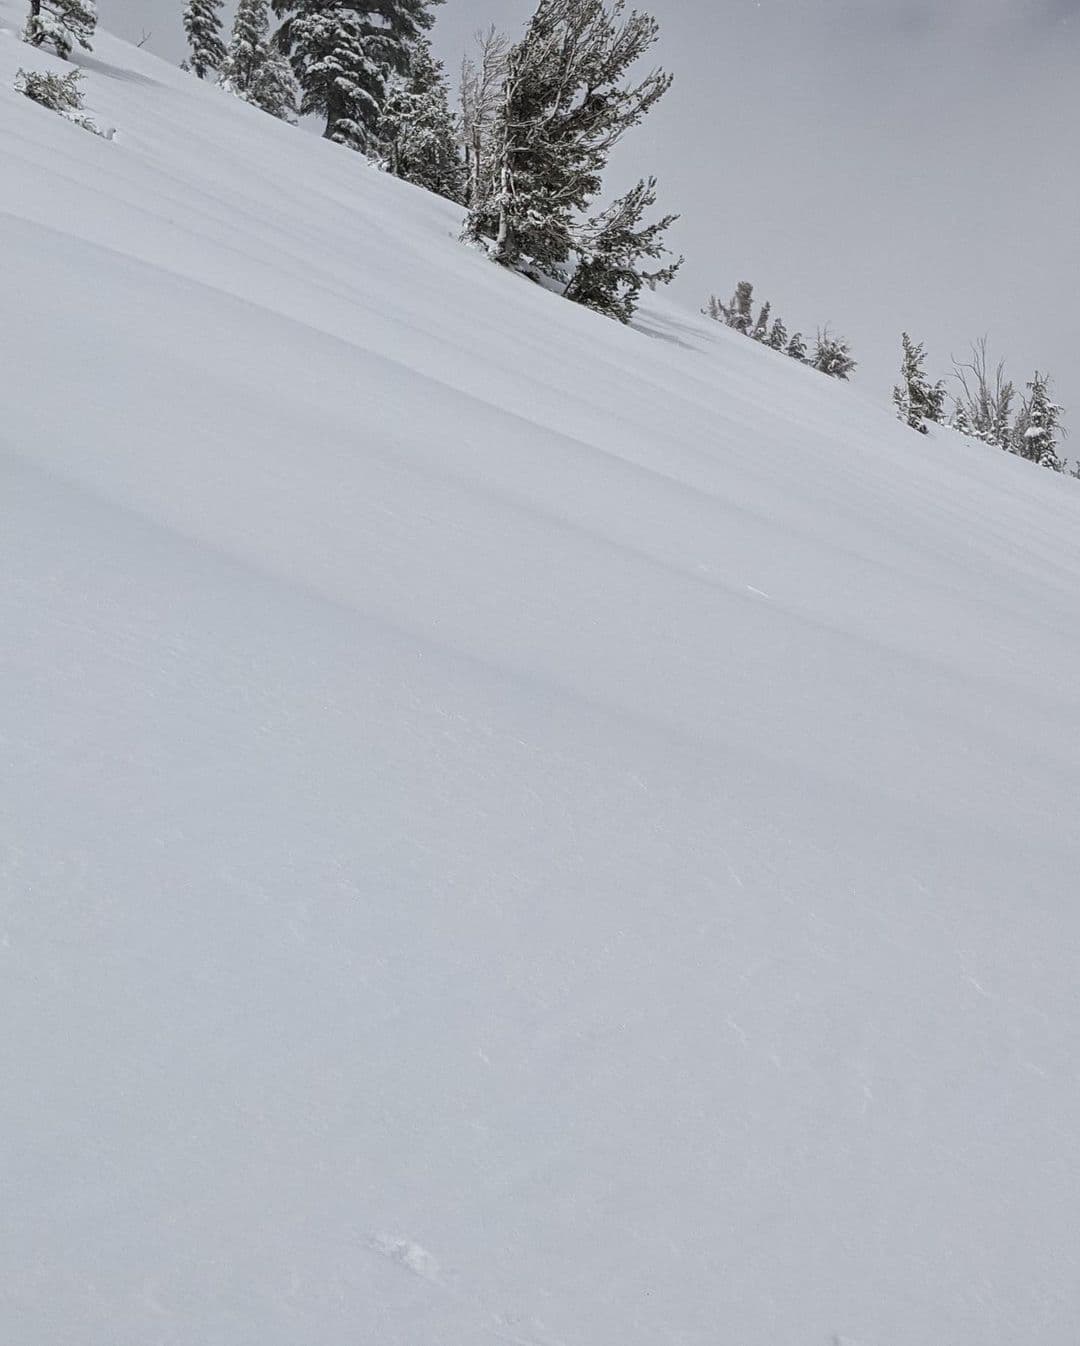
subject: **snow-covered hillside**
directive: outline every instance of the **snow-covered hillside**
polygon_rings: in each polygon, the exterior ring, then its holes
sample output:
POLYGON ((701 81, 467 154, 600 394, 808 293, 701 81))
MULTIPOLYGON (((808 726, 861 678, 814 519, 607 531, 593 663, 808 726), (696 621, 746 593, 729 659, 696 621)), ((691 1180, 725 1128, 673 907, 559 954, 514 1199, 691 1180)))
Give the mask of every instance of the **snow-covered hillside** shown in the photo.
POLYGON ((923 440, 848 389, 659 302, 629 332, 498 270, 458 243, 454 210, 101 34, 85 65, 88 109, 115 140, 95 138, 13 93, 16 68, 57 64, 16 42, 22 4, 0 1, 0 638, 0 1340, 16 1346, 680 1346, 1073 1346, 1080 1337, 1080 910, 1080 486, 941 432, 923 440))

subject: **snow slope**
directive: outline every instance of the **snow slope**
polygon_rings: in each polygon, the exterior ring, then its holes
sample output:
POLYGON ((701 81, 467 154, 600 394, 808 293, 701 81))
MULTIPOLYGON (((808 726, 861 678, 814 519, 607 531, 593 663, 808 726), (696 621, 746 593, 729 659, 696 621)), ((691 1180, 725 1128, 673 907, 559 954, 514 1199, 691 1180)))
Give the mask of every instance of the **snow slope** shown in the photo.
MULTIPOLYGON (((86 66, 88 103, 112 143, 70 126, 10 91, 17 66, 50 62, 0 33, 0 764, 0 1340, 23 1346, 816 1346, 835 1340, 859 1346, 1073 1346, 1080 1339, 1077 791, 1080 784, 1080 488, 943 432, 923 441, 855 393, 657 301, 629 332, 497 270, 457 243, 455 211, 102 35, 86 66)), ((22 5, 0 0, 0 24, 15 28, 22 5)))

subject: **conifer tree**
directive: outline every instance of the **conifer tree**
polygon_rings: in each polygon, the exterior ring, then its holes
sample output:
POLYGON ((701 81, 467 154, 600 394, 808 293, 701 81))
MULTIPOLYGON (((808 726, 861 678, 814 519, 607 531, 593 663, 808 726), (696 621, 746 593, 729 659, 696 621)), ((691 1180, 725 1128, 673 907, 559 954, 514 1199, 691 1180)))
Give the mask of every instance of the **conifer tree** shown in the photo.
POLYGON ((713 319, 722 323, 745 335, 750 335, 752 328, 753 284, 748 281, 739 281, 730 301, 726 304, 713 294, 710 298, 704 312, 713 319))
POLYGON ((841 338, 832 335, 827 327, 818 331, 816 345, 809 362, 815 368, 831 377, 846 381, 857 366, 851 355, 848 343, 841 338))
POLYGON ((672 214, 650 224, 642 224, 642 216, 656 203, 656 179, 640 180, 634 188, 589 222, 590 234, 578 243, 581 259, 565 292, 568 298, 625 323, 633 317, 643 285, 667 284, 673 279, 682 262, 682 258, 649 271, 643 266, 642 258, 658 260, 667 252, 661 238, 677 217, 672 214))
POLYGON ((470 210, 466 235, 489 241, 491 254, 498 263, 559 278, 579 239, 579 221, 601 189, 601 175, 613 147, 626 131, 639 122, 670 87, 671 77, 657 69, 638 83, 626 82, 626 72, 655 42, 659 28, 650 16, 626 11, 624 0, 540 0, 523 37, 509 52, 501 107, 495 130, 490 184, 470 210))
POLYGON ((1036 371, 1031 382, 1026 385, 1030 395, 1025 401, 1018 428, 1015 451, 1025 458, 1057 471, 1063 471, 1063 466, 1057 450, 1062 408, 1051 400, 1049 391, 1050 378, 1036 371))
POLYGON ((912 428, 924 434, 928 433, 928 422, 941 423, 944 412, 945 390, 943 381, 930 385, 924 370, 925 352, 923 343, 913 343, 906 331, 902 336, 903 357, 900 383, 893 389, 893 399, 899 419, 912 428))
POLYGON ((766 341, 768 334, 771 303, 767 301, 762 305, 757 319, 750 334, 756 340, 760 342, 766 341))
POLYGON ((189 69, 200 79, 205 79, 209 73, 218 69, 225 57, 225 47, 221 37, 222 23, 220 12, 224 0, 187 0, 183 16, 183 24, 188 40, 190 51, 189 69))
POLYGON ((222 87, 274 116, 287 121, 294 120, 298 111, 299 91, 287 60, 271 39, 269 31, 269 0, 239 0, 229 45, 219 73, 219 81, 222 87))
POLYGON ((952 428, 959 433, 969 437, 975 437, 970 415, 966 403, 962 400, 956 399, 953 412, 949 422, 952 428))
POLYGON ((465 194, 465 168, 459 147, 457 124, 449 106, 448 91, 442 63, 434 59, 429 41, 421 36, 413 47, 409 74, 393 83, 379 122, 379 133, 384 161, 390 173, 458 203, 463 203, 465 194))
POLYGON ((96 0, 31 0, 29 13, 23 36, 25 41, 34 46, 52 46, 58 56, 65 60, 69 58, 76 43, 86 50, 92 50, 91 39, 95 31, 97 22, 96 0))
POLYGON ((284 20, 278 34, 279 45, 289 56, 302 93, 301 112, 325 117, 324 137, 361 151, 377 148, 378 127, 387 96, 387 85, 393 76, 408 74, 412 45, 433 23, 430 6, 442 0, 272 0, 273 11, 284 20))
POLYGON ((801 332, 795 332, 789 340, 785 352, 790 357, 801 363, 808 363, 808 349, 804 338, 801 332))
POLYGON ((779 352, 783 352, 788 343, 788 335, 786 327, 782 319, 778 316, 773 322, 766 343, 770 348, 779 352))

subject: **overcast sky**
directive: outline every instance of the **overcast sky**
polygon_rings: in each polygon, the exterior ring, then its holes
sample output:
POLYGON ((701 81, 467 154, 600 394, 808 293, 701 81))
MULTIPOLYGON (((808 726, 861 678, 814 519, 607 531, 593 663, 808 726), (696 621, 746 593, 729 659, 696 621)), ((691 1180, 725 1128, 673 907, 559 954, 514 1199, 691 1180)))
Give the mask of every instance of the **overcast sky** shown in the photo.
MULTIPOLYGON (((1080 0, 639 0, 662 24, 656 59, 677 77, 664 103, 623 143, 609 180, 613 195, 638 174, 657 173, 661 208, 683 212, 671 238, 688 261, 672 292, 681 303, 698 308, 712 289, 728 295, 738 279, 749 278, 789 325, 809 332, 825 321, 849 337, 862 364, 855 378, 869 393, 886 395, 898 365, 901 328, 927 342, 936 373, 983 332, 1020 384, 1036 365, 1052 372, 1075 434, 1069 453, 1080 456, 1080 44, 1080 0)), ((473 31, 493 22, 515 34, 535 0, 449 0, 439 11, 433 40, 453 74, 473 31)), ((182 58, 181 0, 98 0, 104 27, 136 40, 149 31, 148 48, 173 61, 182 58)))

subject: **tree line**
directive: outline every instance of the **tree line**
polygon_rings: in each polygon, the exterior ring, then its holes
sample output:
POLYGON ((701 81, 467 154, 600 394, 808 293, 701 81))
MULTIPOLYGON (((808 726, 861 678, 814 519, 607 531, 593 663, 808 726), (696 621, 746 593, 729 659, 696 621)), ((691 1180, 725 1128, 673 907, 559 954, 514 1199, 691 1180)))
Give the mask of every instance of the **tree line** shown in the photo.
MULTIPOLYGON (((477 35, 475 52, 462 62, 458 108, 453 109, 449 83, 427 37, 439 0, 239 0, 230 35, 223 33, 222 0, 183 0, 182 18, 191 54, 184 67, 282 120, 320 116, 325 138, 366 155, 391 173, 465 207, 464 238, 503 265, 559 291, 569 299, 626 323, 633 317, 643 286, 670 283, 683 261, 670 255, 663 239, 677 215, 655 215, 657 180, 649 175, 613 201, 603 203, 603 175, 613 148, 668 93, 673 76, 657 68, 636 79, 629 75, 658 39, 658 23, 620 0, 540 0, 516 43, 494 28, 477 35)), ((927 378, 924 347, 903 333, 900 381, 892 394, 898 418, 918 432, 938 423, 1061 473, 1068 467, 1060 451, 1063 409, 1052 399, 1050 377, 1037 370, 1021 395, 1000 362, 991 370, 985 338, 973 346, 970 360, 952 362, 957 388, 949 411, 945 383, 927 378)), ((857 367, 847 340, 820 326, 812 344, 787 326, 768 301, 755 308, 752 283, 741 280, 727 303, 712 295, 703 312, 735 331, 831 377, 846 381, 857 367)), ((95 0, 31 0, 24 40, 68 59, 76 43, 89 50, 97 19, 95 0)), ((20 72, 20 91, 94 130, 81 108, 76 74, 64 78, 20 72)))
MULTIPOLYGON (((953 361, 952 376, 957 384, 950 409, 945 381, 931 382, 925 370, 926 349, 904 332, 901 339, 901 378, 892 393, 898 419, 924 435, 932 424, 946 425, 966 436, 1007 451, 1056 472, 1067 472, 1068 464, 1061 451, 1063 409, 1051 396, 1052 379, 1037 369, 1019 397, 1015 383, 1006 377, 1003 360, 992 368, 985 337, 974 343, 968 361, 953 361)), ((798 331, 789 336, 786 326, 767 300, 754 312, 753 283, 741 280, 727 303, 711 295, 702 311, 705 315, 754 340, 834 378, 847 380, 857 366, 846 340, 831 333, 828 327, 819 328, 812 348, 798 331)), ((1080 459, 1070 473, 1080 479, 1080 459)))

